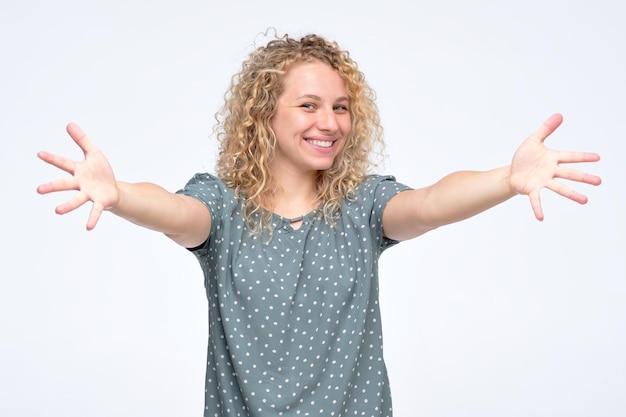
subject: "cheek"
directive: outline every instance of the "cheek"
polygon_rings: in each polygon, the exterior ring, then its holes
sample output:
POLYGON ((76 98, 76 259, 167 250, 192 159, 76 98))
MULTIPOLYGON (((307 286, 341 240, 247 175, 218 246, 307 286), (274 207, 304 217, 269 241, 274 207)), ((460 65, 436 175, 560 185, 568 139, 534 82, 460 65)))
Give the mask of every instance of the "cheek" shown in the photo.
POLYGON ((340 127, 343 133, 346 138, 348 136, 352 128, 352 122, 350 117, 349 116, 344 119, 341 119, 339 123, 340 123, 340 127))
POLYGON ((341 152, 351 138, 351 132, 352 128, 351 119, 347 117, 347 120, 343 120, 340 124, 340 128, 342 132, 343 140, 340 141, 338 152, 341 152))
POLYGON ((342 153, 347 144, 349 140, 352 140, 350 135, 349 132, 347 133, 345 133, 343 137, 343 140, 339 141, 338 146, 336 150, 336 154, 342 153))

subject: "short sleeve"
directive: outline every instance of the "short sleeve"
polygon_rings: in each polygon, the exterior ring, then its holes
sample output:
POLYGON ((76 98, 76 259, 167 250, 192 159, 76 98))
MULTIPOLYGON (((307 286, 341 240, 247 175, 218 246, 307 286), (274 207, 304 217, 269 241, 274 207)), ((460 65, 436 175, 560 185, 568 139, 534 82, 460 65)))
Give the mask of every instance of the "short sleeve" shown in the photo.
MULTIPOLYGON (((226 187, 224 183, 217 177, 211 174, 205 173, 197 173, 192 177, 182 189, 175 193, 189 196, 198 200, 204 204, 208 209, 211 216, 211 227, 210 236, 214 236, 216 229, 220 228, 224 213, 227 208, 235 203, 234 193, 226 187)), ((200 249, 201 247, 193 249, 200 249)))
POLYGON ((369 219, 372 235, 378 240, 381 251, 386 249, 398 243, 398 241, 384 237, 382 227, 382 219, 385 207, 390 200, 397 194, 403 191, 410 190, 410 187, 397 181, 395 177, 391 175, 371 175, 357 188, 355 201, 361 201, 361 204, 370 209, 370 219, 369 219))

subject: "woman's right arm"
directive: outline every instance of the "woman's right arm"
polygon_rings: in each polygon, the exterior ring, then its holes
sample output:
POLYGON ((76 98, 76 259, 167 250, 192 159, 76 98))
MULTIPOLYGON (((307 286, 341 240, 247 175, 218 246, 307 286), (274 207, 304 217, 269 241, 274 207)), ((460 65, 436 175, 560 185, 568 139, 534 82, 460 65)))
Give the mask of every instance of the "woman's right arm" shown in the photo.
POLYGON ((79 162, 43 151, 37 154, 40 159, 70 174, 71 177, 59 179, 40 185, 36 190, 41 194, 61 191, 76 190, 77 194, 56 208, 57 214, 64 214, 74 210, 89 201, 93 203, 87 223, 87 229, 91 230, 95 227, 103 211, 107 210, 138 225, 164 233, 183 247, 197 247, 209 237, 211 222, 209 210, 199 201, 191 197, 172 193, 155 184, 147 183, 127 183, 116 180, 110 165, 103 153, 90 141, 82 129, 74 123, 67 125, 67 132, 82 150, 85 156, 84 160, 79 162))

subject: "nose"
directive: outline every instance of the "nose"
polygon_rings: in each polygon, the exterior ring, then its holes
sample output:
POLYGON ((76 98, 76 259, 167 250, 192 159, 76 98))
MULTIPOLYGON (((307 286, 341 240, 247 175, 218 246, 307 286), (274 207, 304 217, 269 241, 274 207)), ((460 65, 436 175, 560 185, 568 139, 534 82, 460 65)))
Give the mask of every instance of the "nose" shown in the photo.
POLYGON ((318 116, 317 125, 319 130, 326 132, 335 132, 338 128, 337 115, 335 114, 334 109, 322 109, 318 112, 318 116))

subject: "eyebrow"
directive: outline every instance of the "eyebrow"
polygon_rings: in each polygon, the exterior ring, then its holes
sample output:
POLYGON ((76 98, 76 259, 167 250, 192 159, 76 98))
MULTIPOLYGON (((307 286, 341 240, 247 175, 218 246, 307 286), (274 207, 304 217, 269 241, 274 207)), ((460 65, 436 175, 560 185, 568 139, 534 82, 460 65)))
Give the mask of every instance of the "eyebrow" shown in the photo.
MULTIPOLYGON (((316 100, 321 101, 321 97, 318 96, 313 94, 305 94, 296 98, 297 100, 305 98, 313 99, 316 100)), ((335 102, 339 102, 348 101, 349 103, 349 98, 344 96, 343 96, 336 98, 335 102)))

